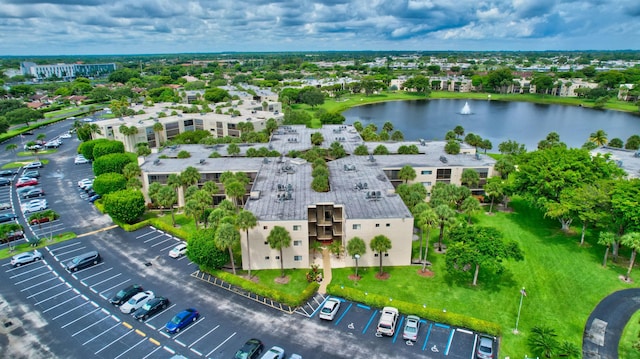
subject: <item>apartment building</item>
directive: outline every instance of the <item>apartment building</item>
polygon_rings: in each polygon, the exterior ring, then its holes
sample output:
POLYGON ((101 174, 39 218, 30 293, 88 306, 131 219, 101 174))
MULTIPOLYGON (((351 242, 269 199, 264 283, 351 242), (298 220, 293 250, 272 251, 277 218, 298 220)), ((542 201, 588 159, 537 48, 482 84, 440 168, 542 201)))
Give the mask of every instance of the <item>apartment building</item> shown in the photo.
POLYGON ((20 62, 20 72, 24 75, 29 75, 38 80, 43 80, 52 77, 56 77, 60 79, 73 79, 79 77, 88 77, 86 78, 104 76, 116 70, 116 63, 90 64, 67 64, 61 63, 57 64, 39 65, 32 62, 20 62))

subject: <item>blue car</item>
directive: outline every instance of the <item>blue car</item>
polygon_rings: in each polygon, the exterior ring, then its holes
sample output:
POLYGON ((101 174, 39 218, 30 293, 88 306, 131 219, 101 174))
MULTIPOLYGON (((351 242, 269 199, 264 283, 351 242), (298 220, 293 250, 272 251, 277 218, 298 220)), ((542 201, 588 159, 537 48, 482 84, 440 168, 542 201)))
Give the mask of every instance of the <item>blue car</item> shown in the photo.
POLYGON ((169 333, 176 333, 191 323, 196 321, 199 317, 199 314, 197 310, 193 308, 188 309, 184 310, 179 313, 170 320, 165 326, 165 330, 169 333))

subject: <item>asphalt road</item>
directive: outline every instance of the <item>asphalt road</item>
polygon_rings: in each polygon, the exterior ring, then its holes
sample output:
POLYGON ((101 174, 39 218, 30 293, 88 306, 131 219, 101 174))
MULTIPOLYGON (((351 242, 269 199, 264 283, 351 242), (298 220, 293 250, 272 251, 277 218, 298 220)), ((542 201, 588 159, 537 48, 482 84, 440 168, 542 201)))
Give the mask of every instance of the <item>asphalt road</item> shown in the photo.
MULTIPOLYGON (((41 185, 51 208, 60 214, 60 219, 54 222, 26 228, 28 236, 43 237, 70 230, 83 237, 49 246, 43 250, 44 260, 13 269, 7 259, 0 263, 0 322, 13 324, 0 329, 6 335, 0 337, 0 357, 94 358, 166 358, 175 353, 191 358, 231 358, 237 349, 249 338, 260 338, 267 348, 276 345, 283 347, 288 354, 297 353, 307 358, 472 358, 478 334, 441 324, 423 321, 415 344, 402 341, 401 327, 405 317, 400 318, 396 334, 392 337, 376 337, 375 327, 380 314, 379 309, 344 301, 335 320, 330 322, 320 320, 316 314, 321 302, 309 308, 310 316, 284 313, 192 277, 197 267, 186 258, 172 259, 167 253, 179 240, 149 227, 129 234, 118 228, 100 231, 113 225, 109 217, 101 214, 89 203, 81 198, 76 182, 91 175, 91 164, 74 165, 73 160, 79 140, 68 138, 55 154, 46 156, 51 162, 41 170, 41 185), (170 299, 170 308, 140 323, 110 304, 107 299, 121 288, 134 283, 140 284, 146 289, 170 299), (179 311, 191 307, 198 308, 201 318, 179 333, 170 335, 163 331, 164 324, 179 311), (103 258, 102 263, 75 273, 68 273, 62 265, 73 257, 90 250, 98 250, 103 258)), ((71 124, 67 121, 44 128, 50 138, 67 130, 71 124)), ((4 187, 0 194, 14 201, 14 208, 20 208, 14 188, 4 187)), ((14 154, 4 151, 0 156, 4 163, 14 160, 14 154)), ((18 210, 21 224, 26 225, 24 218, 18 210)))
POLYGON ((583 358, 614 359, 618 359, 618 348, 622 332, 630 318, 636 311, 640 310, 640 288, 633 288, 615 292, 602 300, 596 307, 589 317, 585 327, 583 338, 583 358))

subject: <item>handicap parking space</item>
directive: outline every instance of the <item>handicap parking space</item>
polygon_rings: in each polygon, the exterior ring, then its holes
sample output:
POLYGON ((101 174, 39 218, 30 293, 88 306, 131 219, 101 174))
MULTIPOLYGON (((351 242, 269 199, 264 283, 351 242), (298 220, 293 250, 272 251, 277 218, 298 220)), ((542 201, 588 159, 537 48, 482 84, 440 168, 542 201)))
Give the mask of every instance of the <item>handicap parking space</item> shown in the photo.
POLYGON ((382 336, 376 333, 377 324, 381 314, 379 309, 341 299, 341 306, 333 321, 325 321, 317 318, 322 305, 309 317, 313 320, 319 320, 321 325, 333 328, 350 336, 362 340, 371 340, 372 345, 382 345, 381 350, 389 350, 395 353, 402 353, 408 356, 422 356, 432 358, 455 358, 466 359, 473 358, 477 334, 465 329, 455 328, 450 326, 421 319, 417 342, 402 339, 406 315, 399 315, 394 335, 390 337, 382 336))

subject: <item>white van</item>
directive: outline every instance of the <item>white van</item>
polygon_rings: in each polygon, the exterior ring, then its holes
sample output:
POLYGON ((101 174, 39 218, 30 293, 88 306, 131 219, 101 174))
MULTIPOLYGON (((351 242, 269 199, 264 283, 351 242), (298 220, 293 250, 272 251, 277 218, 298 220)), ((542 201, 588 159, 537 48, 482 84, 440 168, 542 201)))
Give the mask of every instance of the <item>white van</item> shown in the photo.
POLYGON ((379 320, 377 328, 376 333, 388 336, 392 336, 394 335, 398 317, 399 317, 399 312, 397 308, 391 307, 383 307, 382 314, 379 320))

